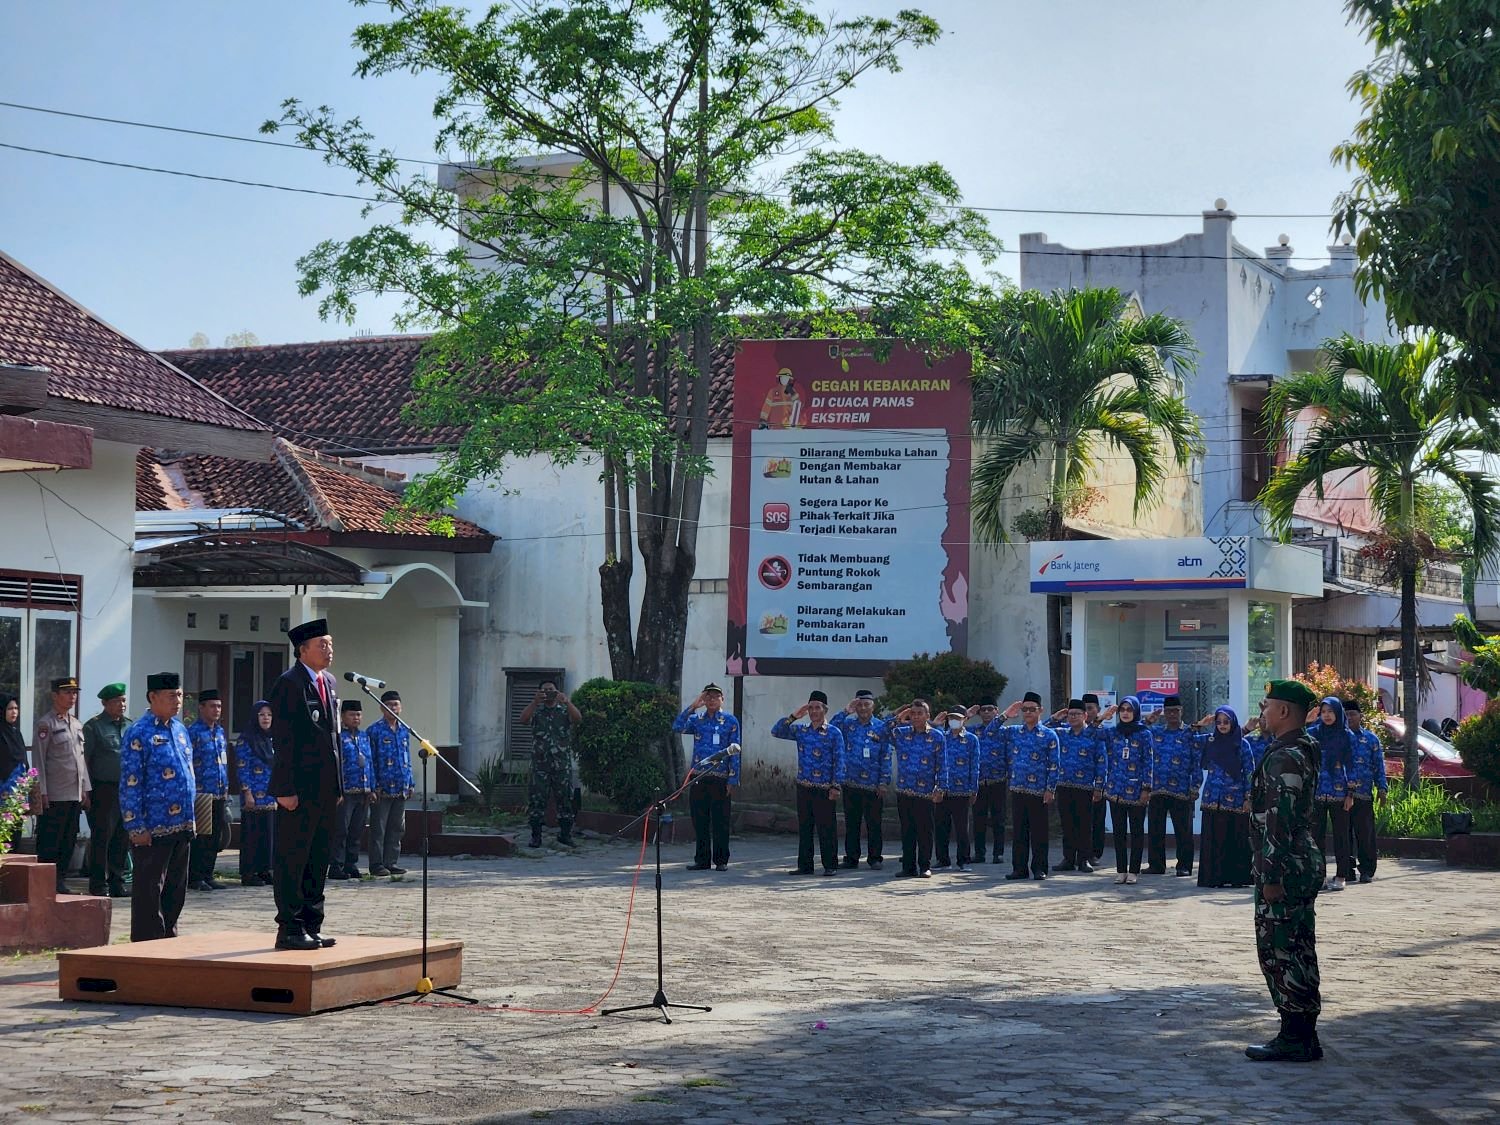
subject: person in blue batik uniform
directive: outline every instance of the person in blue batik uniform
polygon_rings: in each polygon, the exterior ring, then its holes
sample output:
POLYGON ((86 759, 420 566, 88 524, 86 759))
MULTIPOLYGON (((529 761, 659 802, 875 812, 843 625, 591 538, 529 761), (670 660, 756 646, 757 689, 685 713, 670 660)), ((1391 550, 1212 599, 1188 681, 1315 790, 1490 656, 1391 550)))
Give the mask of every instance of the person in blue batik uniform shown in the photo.
POLYGON ((979 767, 979 784, 974 806, 975 862, 984 862, 990 830, 993 830, 993 851, 989 862, 998 864, 1002 861, 1004 849, 1009 765, 1006 753, 1006 738, 1003 733, 1004 721, 994 699, 971 708, 969 716, 980 744, 979 767))
POLYGON ((1230 707, 1221 707, 1198 725, 1212 724, 1208 731, 1193 735, 1204 773, 1201 797, 1203 846, 1197 881, 1200 887, 1249 886, 1254 881, 1249 834, 1249 787, 1256 763, 1254 752, 1242 734, 1237 714, 1230 707))
POLYGON ((380 877, 406 874, 406 870, 398 865, 406 801, 411 796, 414 784, 410 760, 408 729, 397 721, 402 706, 399 693, 389 689, 380 696, 383 709, 390 712, 370 727, 369 736, 373 767, 375 800, 370 820, 370 875, 380 877))
POLYGON ((1020 703, 1012 704, 1004 713, 1006 720, 1021 715, 1022 724, 1004 727, 1009 765, 1009 786, 1013 826, 1012 871, 1005 876, 1009 880, 1047 878, 1049 862, 1048 806, 1053 802, 1058 781, 1059 745, 1057 733, 1041 723, 1043 701, 1038 693, 1028 690, 1020 703))
POLYGON ((1102 803, 1105 778, 1105 758, 1102 735, 1098 727, 1089 726, 1082 698, 1070 699, 1066 714, 1066 724, 1061 728, 1055 728, 1059 741, 1059 778, 1056 796, 1063 837, 1063 861, 1055 870, 1091 873, 1095 871, 1092 861, 1092 819, 1095 802, 1102 803))
POLYGON ((722 709, 723 693, 719 685, 710 682, 673 722, 673 732, 694 737, 690 768, 694 776, 689 793, 689 807, 696 838, 694 863, 687 865, 687 870, 727 870, 732 812, 732 799, 740 780, 740 755, 730 749, 741 745, 741 726, 737 717, 722 709))
POLYGON ((1331 825, 1336 863, 1335 874, 1323 889, 1330 891, 1342 891, 1347 881, 1355 878, 1351 830, 1351 816, 1354 800, 1349 778, 1355 739, 1346 722, 1343 701, 1333 695, 1322 699, 1317 720, 1307 728, 1320 745, 1321 760, 1314 806, 1315 828, 1320 849, 1326 860, 1327 833, 1331 825))
POLYGON ((367 820, 368 810, 374 799, 374 777, 371 747, 368 734, 361 729, 362 701, 358 699, 341 700, 340 764, 344 798, 338 809, 331 849, 331 859, 328 878, 338 880, 359 879, 363 876, 358 865, 360 842, 367 820))
POLYGON ((844 742, 839 730, 828 723, 827 695, 813 690, 807 703, 787 717, 778 720, 771 729, 773 737, 795 741, 798 747, 797 786, 799 832, 798 866, 789 875, 813 875, 813 836, 816 828, 824 876, 835 875, 838 869, 836 804, 844 774, 844 742), (809 723, 795 725, 805 715, 809 723))
POLYGON ((253 704, 248 724, 239 734, 234 748, 241 803, 240 834, 240 875, 242 887, 271 886, 272 869, 276 799, 270 792, 271 770, 274 754, 273 740, 271 733, 273 714, 268 700, 258 700, 253 704))
POLYGON ((861 856, 861 826, 866 835, 868 866, 874 870, 883 867, 883 820, 884 797, 889 781, 889 754, 883 739, 886 721, 874 715, 875 697, 869 689, 860 689, 844 711, 831 720, 843 736, 845 747, 845 779, 841 790, 845 824, 844 868, 858 868, 861 856))
POLYGON ((940 728, 946 728, 944 752, 944 769, 942 777, 943 801, 935 809, 936 867, 947 868, 950 864, 949 835, 957 838, 957 871, 968 871, 971 857, 970 818, 971 809, 978 791, 980 746, 977 735, 963 729, 968 710, 959 706, 938 716, 936 721, 940 728))
POLYGON ((1143 855, 1146 811, 1152 788, 1155 757, 1151 733, 1140 720, 1140 705, 1136 696, 1128 696, 1117 704, 1117 724, 1105 732, 1106 764, 1105 796, 1110 805, 1110 815, 1117 872, 1115 884, 1137 884, 1143 855))
POLYGON ((183 699, 179 674, 165 671, 147 676, 148 711, 129 728, 121 744, 121 819, 131 842, 134 877, 131 918, 131 941, 136 942, 177 936, 177 924, 186 896, 190 850, 195 830, 193 753, 187 730, 178 718, 183 699))
POLYGON ((1193 822, 1201 769, 1193 731, 1182 723, 1182 706, 1180 696, 1166 695, 1161 713, 1151 716, 1154 751, 1154 785, 1147 816, 1148 874, 1162 875, 1166 874, 1166 830, 1169 817, 1175 837, 1175 872, 1177 877, 1188 877, 1193 873, 1194 857, 1193 822), (1154 725, 1158 717, 1165 720, 1163 725, 1154 725))
POLYGON ((223 706, 220 694, 216 689, 206 689, 198 693, 198 719, 187 729, 193 750, 193 765, 196 791, 195 806, 196 832, 190 849, 189 888, 198 891, 224 890, 225 884, 215 879, 215 868, 221 840, 227 833, 228 759, 227 735, 220 721, 223 706))
POLYGON ((1374 808, 1376 799, 1384 801, 1388 788, 1383 748, 1376 734, 1363 726, 1362 708, 1357 700, 1344 701, 1345 718, 1353 739, 1353 749, 1349 771, 1349 792, 1353 799, 1350 815, 1359 875, 1358 883, 1367 884, 1373 881, 1377 864, 1374 808))
POLYGON ((887 723, 881 741, 893 747, 894 779, 902 838, 902 858, 897 877, 931 877, 935 807, 943 801, 944 758, 946 739, 943 733, 930 725, 930 706, 927 700, 919 698, 898 711, 893 723, 887 723))

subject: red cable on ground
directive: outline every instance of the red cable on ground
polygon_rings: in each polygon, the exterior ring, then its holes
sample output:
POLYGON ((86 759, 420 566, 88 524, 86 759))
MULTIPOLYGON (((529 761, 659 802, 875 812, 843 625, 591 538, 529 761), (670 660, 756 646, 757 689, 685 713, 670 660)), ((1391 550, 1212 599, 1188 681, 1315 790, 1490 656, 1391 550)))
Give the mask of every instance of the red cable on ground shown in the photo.
MULTIPOLYGON (((448 1007, 474 1011, 492 1011, 547 1015, 592 1015, 613 992, 622 970, 633 916, 634 903, 648 842, 651 821, 649 813, 643 817, 642 837, 628 902, 625 928, 612 978, 604 992, 593 1003, 578 1009, 540 1009, 507 1005, 494 1005, 436 1001, 423 1004, 427 1007, 448 1007)), ((681 787, 659 803, 665 805, 680 796, 693 781, 693 772, 690 768, 681 787)))

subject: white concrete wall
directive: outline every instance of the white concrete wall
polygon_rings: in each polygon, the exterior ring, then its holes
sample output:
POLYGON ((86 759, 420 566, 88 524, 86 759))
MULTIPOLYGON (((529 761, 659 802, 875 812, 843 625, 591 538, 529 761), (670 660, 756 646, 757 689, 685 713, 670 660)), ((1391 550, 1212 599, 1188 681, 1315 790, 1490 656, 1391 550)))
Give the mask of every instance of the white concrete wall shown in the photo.
MULTIPOLYGON (((131 671, 132 556, 134 508, 134 446, 95 440, 92 469, 30 474, 0 472, 0 509, 8 532, 0 540, 0 568, 53 574, 60 573, 82 575, 81 636, 77 671, 82 688, 80 710, 86 716, 92 712, 94 693, 104 684, 128 678, 131 671), (41 492, 38 482, 54 494, 41 492)), ((28 729, 36 717, 23 713, 23 731, 28 729)))

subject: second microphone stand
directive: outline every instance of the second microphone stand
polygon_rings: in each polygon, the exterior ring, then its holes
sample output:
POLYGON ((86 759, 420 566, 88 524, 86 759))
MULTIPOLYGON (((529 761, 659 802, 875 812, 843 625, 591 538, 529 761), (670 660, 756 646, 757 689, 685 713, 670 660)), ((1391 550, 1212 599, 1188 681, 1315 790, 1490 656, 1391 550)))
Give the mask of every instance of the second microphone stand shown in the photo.
POLYGON ((357 680, 358 685, 364 693, 377 703, 381 710, 418 741, 420 758, 422 762, 421 846, 421 978, 412 990, 391 999, 404 999, 414 997, 419 1001, 436 993, 470 1004, 478 1003, 477 998, 459 994, 451 987, 435 988, 429 975, 428 960, 429 926, 429 860, 430 850, 429 789, 427 759, 433 758, 447 766, 454 776, 479 795, 482 791, 450 762, 441 756, 433 744, 413 728, 372 691, 367 683, 357 680))

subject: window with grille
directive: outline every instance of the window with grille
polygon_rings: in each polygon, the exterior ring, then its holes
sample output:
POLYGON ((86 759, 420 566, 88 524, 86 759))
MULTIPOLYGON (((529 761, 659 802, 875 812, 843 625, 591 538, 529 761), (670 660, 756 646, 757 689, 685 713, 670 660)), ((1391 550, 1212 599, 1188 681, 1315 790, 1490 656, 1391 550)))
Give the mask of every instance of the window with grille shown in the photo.
POLYGON ((16 695, 21 707, 20 726, 29 744, 37 721, 52 709, 50 680, 77 673, 80 633, 81 576, 0 570, 0 694, 16 695))

